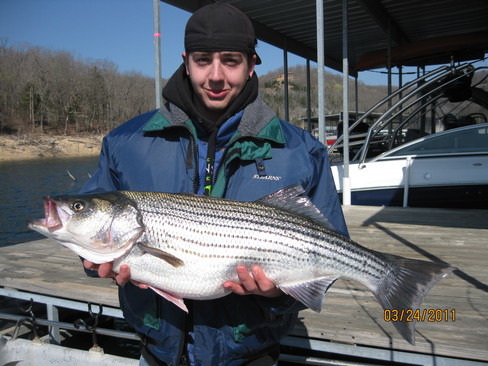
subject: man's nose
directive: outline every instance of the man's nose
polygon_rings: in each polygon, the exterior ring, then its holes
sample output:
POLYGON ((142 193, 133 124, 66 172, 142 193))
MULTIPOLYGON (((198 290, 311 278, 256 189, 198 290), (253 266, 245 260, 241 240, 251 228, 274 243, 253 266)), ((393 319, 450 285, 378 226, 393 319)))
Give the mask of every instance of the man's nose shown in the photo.
POLYGON ((212 63, 210 71, 209 78, 210 80, 215 82, 224 80, 223 79, 223 74, 222 65, 218 60, 214 60, 212 63))

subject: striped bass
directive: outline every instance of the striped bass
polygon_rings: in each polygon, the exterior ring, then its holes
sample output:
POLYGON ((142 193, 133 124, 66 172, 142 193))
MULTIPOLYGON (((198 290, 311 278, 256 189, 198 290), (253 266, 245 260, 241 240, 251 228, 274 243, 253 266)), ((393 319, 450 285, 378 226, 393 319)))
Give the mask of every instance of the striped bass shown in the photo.
MULTIPOLYGON (((290 186, 254 202, 242 202, 197 195, 123 191, 98 194, 50 197, 44 198, 45 218, 31 221, 28 227, 56 240, 87 260, 96 263, 113 262, 114 271, 118 272, 122 265, 129 264, 132 279, 146 284, 187 312, 183 299, 213 299, 227 295, 229 291, 222 285, 226 281, 238 281, 236 265, 261 265, 266 275, 281 290, 315 311, 320 312, 325 293, 336 279, 343 277, 358 281, 370 289, 383 308, 409 311, 418 309, 424 297, 433 285, 455 269, 449 265, 404 258, 371 250, 333 231, 327 220, 305 195, 302 186, 290 186)), ((415 341, 414 322, 392 322, 401 335, 412 345, 415 341)))

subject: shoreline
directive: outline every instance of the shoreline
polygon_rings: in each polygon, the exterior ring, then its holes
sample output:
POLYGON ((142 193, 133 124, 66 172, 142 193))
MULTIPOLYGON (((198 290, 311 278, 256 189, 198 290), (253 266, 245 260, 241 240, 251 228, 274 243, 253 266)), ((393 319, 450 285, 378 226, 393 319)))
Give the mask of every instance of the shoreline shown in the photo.
POLYGON ((96 157, 99 155, 102 141, 104 135, 66 135, 41 135, 25 136, 21 137, 9 135, 0 135, 0 162, 4 162, 28 160, 54 158, 96 157))

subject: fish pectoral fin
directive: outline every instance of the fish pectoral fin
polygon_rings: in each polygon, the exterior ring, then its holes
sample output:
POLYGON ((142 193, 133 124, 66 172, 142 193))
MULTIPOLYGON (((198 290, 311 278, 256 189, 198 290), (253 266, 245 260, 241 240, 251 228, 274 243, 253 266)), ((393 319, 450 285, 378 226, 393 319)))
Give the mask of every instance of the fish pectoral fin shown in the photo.
POLYGON ((334 276, 335 277, 323 277, 314 279, 309 281, 289 284, 282 284, 278 286, 284 293, 291 296, 305 305, 309 308, 317 312, 321 312, 322 303, 324 296, 328 289, 338 277, 334 276))
POLYGON ((188 309, 185 304, 182 298, 176 296, 170 293, 158 288, 152 287, 150 285, 150 288, 165 299, 169 301, 174 304, 187 313, 188 313, 188 309))
POLYGON ((180 259, 171 254, 164 251, 160 249, 148 246, 147 244, 140 242, 137 243, 140 249, 146 253, 147 253, 161 259, 165 261, 174 267, 184 266, 184 262, 180 259))

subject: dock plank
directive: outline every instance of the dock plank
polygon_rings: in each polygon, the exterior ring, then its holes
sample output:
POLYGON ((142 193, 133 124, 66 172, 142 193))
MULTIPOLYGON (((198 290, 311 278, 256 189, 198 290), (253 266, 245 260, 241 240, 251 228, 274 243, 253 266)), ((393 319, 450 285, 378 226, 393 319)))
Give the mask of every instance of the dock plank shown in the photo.
POLYGON ((9 288, 62 298, 88 302, 116 307, 119 307, 117 288, 112 279, 91 278, 85 275, 80 259, 70 250, 50 239, 43 239, 37 241, 22 243, 6 247, 0 247, 0 286, 9 288))
MULTIPOLYGON (((488 268, 487 264, 488 244, 488 210, 460 210, 351 206, 343 208, 352 239, 371 249, 412 258, 445 262, 457 267, 457 271, 439 282, 426 297, 420 309, 446 309, 455 311, 455 320, 428 322, 416 322, 416 346, 410 345, 398 334, 391 323, 384 320, 384 314, 371 292, 361 285, 350 280, 340 279, 329 289, 321 314, 308 310, 302 311, 292 335, 327 341, 362 346, 473 360, 488 361, 488 268)), ((0 248, 0 286, 54 296, 118 307, 116 284, 110 279, 96 279, 87 277, 77 256, 69 250, 49 239, 0 248)))
POLYGON ((458 270, 436 284, 426 297, 420 309, 430 311, 447 309, 455 311, 455 319, 450 318, 446 321, 416 322, 416 345, 412 346, 402 339, 391 324, 384 320, 384 313, 370 291, 349 280, 338 280, 328 292, 322 312, 318 314, 310 310, 300 312, 300 321, 294 329, 293 335, 356 345, 482 361, 488 361, 488 275, 487 259, 488 249, 488 212, 484 210, 454 210, 351 206, 343 209, 352 239, 371 249, 417 259, 440 261, 456 266, 458 270))

